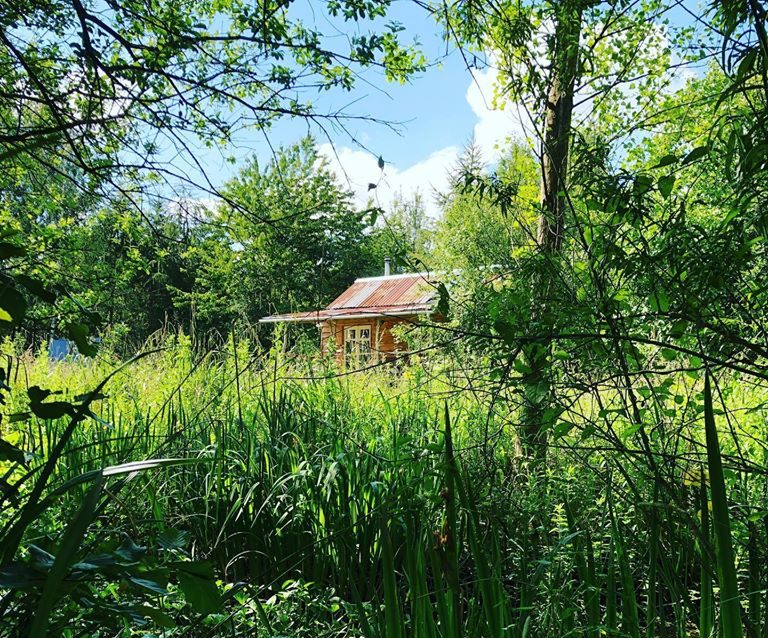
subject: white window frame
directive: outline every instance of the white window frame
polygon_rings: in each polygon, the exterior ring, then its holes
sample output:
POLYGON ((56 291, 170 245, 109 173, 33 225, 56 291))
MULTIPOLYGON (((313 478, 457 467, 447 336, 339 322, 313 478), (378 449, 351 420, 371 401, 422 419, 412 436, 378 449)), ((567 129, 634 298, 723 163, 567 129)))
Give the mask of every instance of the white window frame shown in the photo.
POLYGON ((372 336, 373 328, 371 324, 358 324, 360 325, 344 326, 344 355, 346 364, 360 367, 371 361, 373 352, 372 347, 373 343, 372 336), (362 338, 359 332, 363 330, 367 330, 368 334, 367 338, 362 338))

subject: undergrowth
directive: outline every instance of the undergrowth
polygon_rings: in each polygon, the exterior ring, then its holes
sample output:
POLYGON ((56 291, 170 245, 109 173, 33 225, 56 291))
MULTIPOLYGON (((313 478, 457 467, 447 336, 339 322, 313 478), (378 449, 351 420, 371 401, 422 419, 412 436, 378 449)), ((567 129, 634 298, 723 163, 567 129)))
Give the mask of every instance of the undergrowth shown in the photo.
POLYGON ((200 356, 180 337, 115 374, 89 406, 91 414, 77 423, 60 454, 55 449, 74 417, 42 418, 31 413, 26 389, 37 385, 62 394, 50 395, 65 402, 90 391, 116 367, 110 359, 52 362, 29 354, 13 360, 14 391, 6 408, 3 436, 26 453, 24 461, 4 460, 5 485, 18 484, 16 492, 5 491, 1 521, 5 540, 23 515, 36 479, 51 454, 58 454, 41 503, 24 529, 13 563, 2 571, 1 627, 6 635, 35 635, 43 612, 47 635, 96 636, 375 636, 427 638, 466 636, 627 636, 766 635, 765 434, 759 397, 751 396, 752 411, 738 416, 724 409, 718 397, 748 390, 722 378, 714 398, 708 380, 688 374, 667 385, 672 411, 643 434, 616 430, 607 394, 601 406, 582 396, 558 422, 546 464, 533 463, 518 453, 514 402, 507 396, 457 390, 457 375, 414 362, 403 370, 381 369, 355 375, 274 356, 253 358, 246 343, 200 356), (59 586, 45 598, 46 585, 55 577, 59 586))

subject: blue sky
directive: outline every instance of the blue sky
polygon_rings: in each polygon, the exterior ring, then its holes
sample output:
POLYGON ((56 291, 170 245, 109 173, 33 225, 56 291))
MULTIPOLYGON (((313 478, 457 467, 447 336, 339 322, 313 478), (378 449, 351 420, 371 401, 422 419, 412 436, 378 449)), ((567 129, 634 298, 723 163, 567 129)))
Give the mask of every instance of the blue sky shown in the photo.
MULTIPOLYGON (((371 181, 379 184, 374 194, 377 203, 386 209, 395 194, 401 192, 407 196, 419 191, 424 195, 429 214, 436 218, 440 214, 431 194, 447 186, 447 170, 453 166, 464 145, 474 136, 487 161, 492 162, 498 157, 498 145, 513 137, 525 136, 516 105, 507 105, 504 110, 495 110, 491 105, 496 75, 492 68, 468 70, 462 56, 442 40, 440 28, 428 13, 409 0, 395 0, 385 21, 398 20, 408 29, 402 34, 405 41, 417 39, 431 66, 404 85, 388 83, 381 72, 375 69, 366 70, 352 92, 334 91, 318 96, 315 102, 318 111, 333 111, 344 106, 349 114, 368 116, 397 123, 399 131, 371 122, 348 122, 349 134, 333 130, 330 142, 316 129, 308 129, 306 121, 285 119, 279 122, 268 133, 269 141, 258 131, 241 131, 234 145, 225 151, 237 160, 234 164, 225 162, 218 151, 201 150, 198 156, 214 186, 219 186, 237 171, 248 156, 254 155, 265 162, 271 155, 270 143, 273 147, 291 144, 311 131, 343 184, 354 192, 358 205, 364 206, 369 195, 367 186, 371 181), (387 161, 383 176, 376 163, 379 154, 387 161)), ((313 10, 313 0, 305 0, 303 5, 296 5, 302 17, 325 33, 338 35, 329 37, 328 45, 343 51, 346 41, 334 42, 334 38, 346 38, 341 30, 349 30, 350 24, 330 23, 323 14, 313 10)), ((678 15, 677 20, 685 21, 685 16, 678 15)))
MULTIPOLYGON (((403 36, 405 41, 417 40, 430 65, 426 71, 415 76, 405 85, 387 82, 382 73, 374 69, 366 70, 352 92, 336 91, 318 97, 315 102, 319 110, 333 110, 343 107, 351 114, 367 116, 396 123, 397 132, 384 125, 371 122, 348 122, 349 134, 331 130, 333 147, 318 129, 309 129, 305 121, 297 119, 282 119, 268 133, 270 143, 275 147, 295 142, 311 130, 344 185, 352 189, 361 204, 367 197, 367 183, 379 182, 378 196, 382 205, 387 205, 394 193, 401 190, 407 195, 419 190, 426 195, 431 214, 438 214, 429 197, 434 187, 444 187, 446 172, 483 117, 478 114, 492 98, 492 81, 488 78, 481 90, 458 52, 443 41, 439 27, 427 12, 408 0, 394 2, 387 20, 395 19, 408 27, 403 36), (387 161, 383 179, 377 165, 379 154, 387 161)), ((259 159, 269 159, 271 151, 263 133, 243 130, 225 153, 237 159, 235 164, 227 162, 218 150, 199 149, 196 159, 204 163, 206 174, 216 187, 235 173, 248 156, 255 154, 259 159)), ((175 161, 194 174, 194 170, 188 160, 178 156, 175 161)), ((324 25, 321 18, 317 21, 321 29, 324 25)))

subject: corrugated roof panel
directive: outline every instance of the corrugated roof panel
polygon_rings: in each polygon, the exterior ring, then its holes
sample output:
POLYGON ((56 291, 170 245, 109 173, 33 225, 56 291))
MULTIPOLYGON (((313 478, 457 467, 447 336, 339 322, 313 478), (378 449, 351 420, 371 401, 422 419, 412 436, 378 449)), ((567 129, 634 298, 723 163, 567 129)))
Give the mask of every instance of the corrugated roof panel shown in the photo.
POLYGON ((341 295, 326 307, 329 308, 360 307, 366 305, 366 300, 375 290, 377 286, 375 281, 366 281, 360 282, 356 281, 341 295))
POLYGON ((322 318, 343 318, 347 316, 368 316, 375 317, 398 316, 409 314, 422 314, 427 313, 432 309, 432 304, 409 304, 407 305, 371 306, 363 308, 355 308, 329 309, 322 311, 322 318))
POLYGON ((264 317, 259 320, 260 323, 268 323, 291 322, 305 323, 316 322, 326 318, 324 310, 319 310, 315 311, 311 311, 277 314, 264 317))
POLYGON ((435 288, 421 273, 407 276, 400 275, 356 280, 345 292, 327 306, 328 309, 349 308, 357 308, 361 309, 377 306, 398 306, 430 303, 435 295, 435 288))
POLYGON ((371 293, 365 300, 365 306, 388 305, 401 305, 403 298, 414 284, 414 280, 402 278, 398 280, 382 281, 371 293))

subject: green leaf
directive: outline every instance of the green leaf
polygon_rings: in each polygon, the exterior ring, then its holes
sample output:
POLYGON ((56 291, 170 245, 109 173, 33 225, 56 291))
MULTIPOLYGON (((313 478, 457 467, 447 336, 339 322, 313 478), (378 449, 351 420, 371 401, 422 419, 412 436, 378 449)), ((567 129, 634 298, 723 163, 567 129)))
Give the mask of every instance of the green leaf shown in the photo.
POLYGON ((53 393, 53 391, 41 388, 35 385, 28 388, 27 392, 30 402, 35 403, 39 403, 45 400, 49 396, 53 393))
POLYGON ((562 421, 557 424, 553 430, 554 435, 557 439, 566 435, 575 427, 574 423, 567 421, 562 421))
POLYGON ((95 393, 90 392, 76 395, 73 397, 74 401, 80 402, 91 401, 96 401, 106 399, 109 395, 101 393, 95 393))
POLYGON ((0 461, 8 461, 18 463, 22 465, 26 464, 25 454, 22 450, 4 439, 0 437, 0 461))
POLYGON ((38 280, 23 274, 15 275, 15 279, 29 292, 43 301, 51 304, 56 302, 56 294, 46 288, 43 283, 38 280))
POLYGON ((673 164, 678 161, 678 157, 674 154, 668 154, 663 156, 659 161, 653 168, 660 168, 668 166, 673 164))
POLYGON ((382 578, 384 594, 384 617, 385 635, 392 638, 405 638, 404 621, 400 602, 391 539, 385 522, 381 527, 382 578))
POLYGON ((735 208, 728 212, 721 222, 721 228, 725 226, 734 219, 740 215, 743 212, 737 208, 735 208))
POLYGON ((72 413, 73 409, 72 405, 66 402, 58 401, 36 404, 30 406, 33 413, 36 416, 42 419, 51 420, 57 419, 72 413))
POLYGON ((686 155, 682 161, 682 165, 684 166, 696 161, 708 155, 710 149, 710 145, 703 145, 695 148, 686 155))
POLYGON ((660 192, 664 198, 668 198, 671 193, 676 179, 674 174, 669 174, 658 179, 657 185, 660 192))
POLYGON ((670 304, 669 300, 666 294, 662 289, 657 290, 649 297, 648 301, 650 309, 655 312, 665 313, 669 310, 670 304))
POLYGON ((154 622, 157 626, 165 628, 173 628, 177 625, 171 616, 160 610, 147 606, 139 606, 135 608, 136 613, 140 615, 148 618, 154 622))
POLYGON ((518 337, 514 327, 507 321, 499 319, 499 320, 494 321, 493 327, 506 343, 513 343, 517 341, 518 337))
POLYGON ((718 434, 715 422, 709 372, 705 374, 704 397, 704 415, 707 450, 707 463, 710 480, 712 503, 712 522, 715 539, 715 548, 718 578, 720 589, 720 609, 722 638, 742 638, 741 608, 740 601, 727 498, 718 434))
POLYGON ((173 564, 178 570, 179 585, 184 594, 187 601, 196 611, 204 615, 214 613, 220 608, 220 593, 213 579, 213 573, 211 565, 206 562, 182 562, 173 564))
POLYGON ((86 324, 78 323, 71 323, 66 328, 69 338, 75 343, 80 354, 85 356, 92 357, 96 355, 97 349, 89 340, 89 328, 86 324))
POLYGON ((52 567, 55 561, 55 556, 33 544, 30 544, 27 549, 32 563, 35 567, 43 569, 47 571, 52 567))
POLYGON ((106 567, 112 567, 118 564, 113 554, 101 554, 89 555, 73 565, 71 569, 82 571, 94 571, 102 569, 106 567))
POLYGON ((140 587, 147 590, 161 595, 165 595, 168 593, 165 585, 152 579, 135 576, 131 576, 129 580, 140 587))
POLYGON ((95 514, 100 496, 104 478, 100 474, 86 495, 80 507, 64 532, 53 564, 47 577, 40 596, 36 612, 29 629, 29 638, 46 638, 50 616, 57 601, 62 594, 64 589, 62 585, 72 563, 75 555, 95 514))
POLYGON ((4 310, 10 317, 10 321, 5 315, 0 316, 0 320, 17 324, 21 322, 26 313, 28 305, 26 300, 20 292, 14 288, 7 285, 0 290, 0 309, 4 310))
POLYGON ((37 570, 22 562, 16 561, 5 566, 0 569, 0 587, 7 589, 30 589, 41 586, 44 582, 44 575, 37 570))
POLYGON ((187 544, 189 537, 189 532, 171 529, 166 529, 158 538, 158 543, 162 548, 167 550, 182 549, 187 544))
POLYGON ((653 183, 652 177, 646 174, 640 174, 635 177, 633 186, 633 190, 636 195, 642 195, 649 191, 652 187, 653 183))
POLYGON ((141 560, 146 555, 147 549, 144 547, 137 545, 133 540, 126 536, 122 544, 115 552, 115 554, 124 560, 130 563, 135 563, 141 560))
POLYGON ((532 372, 532 368, 522 359, 519 357, 514 360, 513 366, 516 371, 521 374, 529 374, 532 372))
POLYGON ((665 360, 672 361, 677 358, 677 351, 673 349, 669 348, 662 348, 661 351, 662 356, 665 360))
POLYGON ((437 314, 444 318, 448 318, 450 311, 449 294, 447 288, 443 283, 438 283, 437 290, 439 297, 438 302, 435 309, 437 314))
POLYGON ((676 339, 678 339, 684 335, 689 325, 688 321, 680 319, 672 323, 670 330, 670 336, 676 339))
POLYGON ((624 539, 615 516, 612 504, 609 500, 609 509, 611 528, 611 537, 613 541, 621 579, 622 591, 621 599, 622 603, 622 625, 624 634, 632 638, 640 638, 640 629, 634 581, 630 562, 624 539))
POLYGON ((49 390, 42 389, 38 386, 32 386, 27 391, 30 402, 30 410, 36 416, 43 419, 57 419, 69 414, 73 414, 74 406, 68 402, 58 401, 43 403, 43 401, 53 393, 49 390))
POLYGON ((759 50, 757 48, 753 48, 743 57, 738 66, 736 74, 736 81, 741 82, 753 73, 759 50))
POLYGON ((699 549, 701 565, 700 572, 700 602, 699 625, 699 634, 701 638, 713 638, 714 632, 714 596, 711 576, 710 561, 706 551, 710 539, 709 504, 707 494, 706 478, 702 467, 701 474, 701 480, 699 488, 700 513, 701 517, 701 535, 697 543, 699 549))
POLYGON ((622 440, 626 441, 639 431, 643 426, 642 422, 635 422, 630 424, 621 432, 620 437, 622 440))

